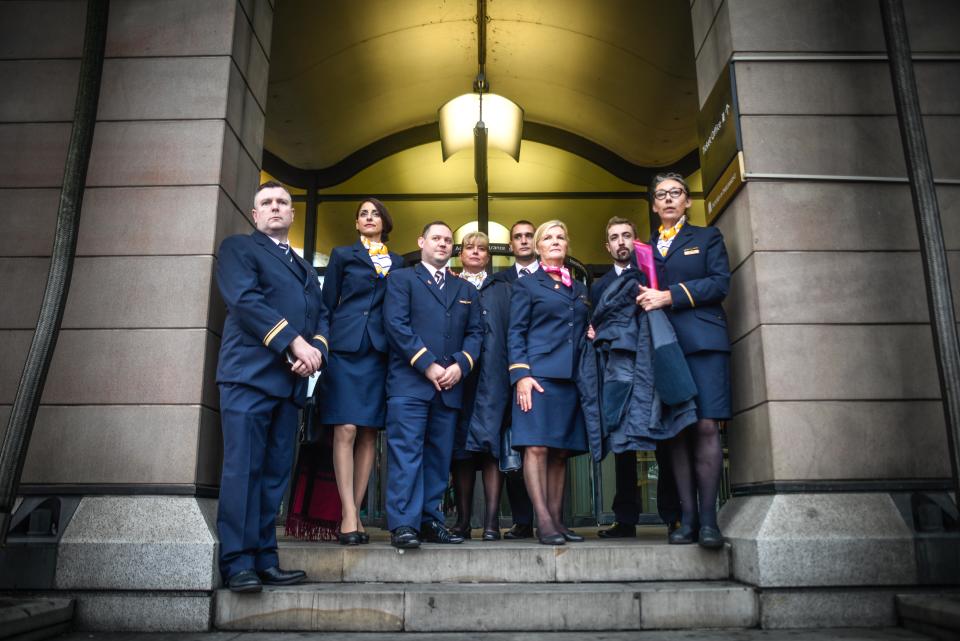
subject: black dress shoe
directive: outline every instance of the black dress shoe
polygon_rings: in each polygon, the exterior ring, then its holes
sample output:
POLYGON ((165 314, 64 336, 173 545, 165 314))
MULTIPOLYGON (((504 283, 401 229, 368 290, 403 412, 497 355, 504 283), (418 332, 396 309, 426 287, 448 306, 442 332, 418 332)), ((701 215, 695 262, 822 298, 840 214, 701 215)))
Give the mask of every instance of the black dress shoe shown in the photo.
POLYGON ((697 542, 697 529, 688 525, 683 524, 668 536, 668 544, 691 544, 697 542))
POLYGON ((545 535, 538 536, 539 543, 545 545, 565 545, 566 541, 564 534, 560 533, 549 535, 545 535))
POLYGON ((608 539, 617 538, 636 538, 636 526, 634 525, 627 524, 616 522, 609 528, 605 530, 598 530, 598 537, 608 539))
POLYGON ((510 530, 503 534, 503 538, 509 540, 515 540, 532 538, 533 534, 533 527, 529 524, 514 524, 510 530))
POLYGON ((261 592, 262 588, 262 583, 257 574, 254 570, 244 570, 234 574, 227 580, 226 584, 230 591, 238 593, 254 593, 261 592))
POLYGON ((359 537, 359 543, 362 544, 369 544, 370 540, 369 534, 366 531, 362 531, 358 533, 359 537))
POLYGON ((459 544, 464 541, 464 537, 455 534, 448 530, 443 524, 438 521, 426 522, 421 524, 421 538, 426 542, 444 544, 459 544))
POLYGON ((574 531, 570 530, 564 530, 560 533, 567 542, 581 542, 586 541, 584 537, 575 533, 574 531))
POLYGON ((455 526, 449 529, 449 530, 453 535, 458 536, 466 540, 472 539, 472 533, 471 528, 467 527, 461 527, 455 526))
POLYGON ((401 549, 412 549, 420 547, 420 542, 416 530, 408 526, 401 526, 391 532, 391 545, 396 548, 401 549))
POLYGON ((719 549, 724 546, 725 540, 718 528, 707 526, 702 526, 699 531, 698 540, 700 546, 709 549, 719 549))
POLYGON ((482 541, 495 541, 501 539, 501 532, 498 530, 484 530, 482 534, 482 541))
POLYGON ((278 565, 264 570, 256 572, 264 585, 280 586, 291 585, 301 582, 306 576, 306 572, 301 570, 282 570, 278 565))
POLYGON ((361 542, 361 533, 357 530, 352 532, 337 532, 337 539, 340 545, 359 545, 361 542))

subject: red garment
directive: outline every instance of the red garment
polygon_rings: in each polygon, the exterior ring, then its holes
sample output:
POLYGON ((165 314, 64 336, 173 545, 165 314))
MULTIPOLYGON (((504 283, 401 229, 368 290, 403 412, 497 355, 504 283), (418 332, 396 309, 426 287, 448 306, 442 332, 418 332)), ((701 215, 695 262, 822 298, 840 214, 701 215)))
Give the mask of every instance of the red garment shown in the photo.
POLYGON ((285 534, 299 539, 329 541, 336 540, 341 518, 341 504, 336 484, 332 458, 332 429, 325 428, 320 442, 311 444, 305 443, 301 444, 293 479, 290 507, 285 525, 285 534))

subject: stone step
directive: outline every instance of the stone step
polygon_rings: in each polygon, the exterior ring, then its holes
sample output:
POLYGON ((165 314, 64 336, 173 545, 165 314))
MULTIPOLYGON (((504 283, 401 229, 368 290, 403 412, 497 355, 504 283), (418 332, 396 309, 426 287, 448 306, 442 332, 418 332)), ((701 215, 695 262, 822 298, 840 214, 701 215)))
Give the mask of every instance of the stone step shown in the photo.
POLYGON ((0 597, 0 638, 4 641, 37 641, 62 634, 70 628, 74 612, 74 603, 73 599, 57 598, 24 598, 0 597))
POLYGON ((758 626, 759 610, 755 589, 738 583, 721 581, 713 582, 680 582, 552 584, 444 584, 430 583, 374 584, 315 583, 283 588, 266 588, 261 594, 235 594, 223 589, 216 592, 215 625, 220 630, 381 632, 390 631, 468 632, 519 631, 578 631, 722 628, 748 628, 758 626))
POLYGON ((576 582, 716 580, 730 578, 729 547, 716 551, 705 550, 695 545, 668 545, 660 539, 655 541, 636 539, 611 541, 598 540, 560 546, 544 546, 531 541, 508 541, 486 542, 471 540, 459 545, 441 545, 425 544, 418 550, 398 551, 385 542, 374 541, 364 546, 341 546, 334 543, 280 542, 280 567, 304 569, 311 581, 358 583, 372 582, 451 583, 561 583, 576 582))
POLYGON ((897 612, 902 625, 907 628, 927 635, 935 639, 945 640, 953 640, 960 639, 960 594, 902 594, 896 596, 896 602, 897 612))

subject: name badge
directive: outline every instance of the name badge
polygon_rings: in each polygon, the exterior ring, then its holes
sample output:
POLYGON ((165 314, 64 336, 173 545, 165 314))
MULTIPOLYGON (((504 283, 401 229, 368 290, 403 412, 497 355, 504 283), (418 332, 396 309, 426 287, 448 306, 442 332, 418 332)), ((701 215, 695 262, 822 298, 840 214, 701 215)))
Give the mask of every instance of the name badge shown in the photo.
POLYGON ((471 300, 467 300, 461 299, 457 301, 462 304, 472 304, 472 302, 471 300))
POLYGON ((688 248, 684 250, 684 254, 685 256, 690 255, 695 255, 700 253, 700 251, 699 247, 695 247, 691 248, 688 248))

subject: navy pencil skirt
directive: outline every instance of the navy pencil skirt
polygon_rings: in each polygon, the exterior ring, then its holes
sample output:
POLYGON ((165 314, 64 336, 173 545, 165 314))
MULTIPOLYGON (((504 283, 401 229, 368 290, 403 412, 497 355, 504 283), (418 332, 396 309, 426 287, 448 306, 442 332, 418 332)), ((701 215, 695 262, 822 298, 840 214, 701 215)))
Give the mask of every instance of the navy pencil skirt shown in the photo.
POLYGON ((385 425, 386 397, 387 355, 373 348, 366 331, 360 347, 356 352, 330 351, 328 363, 318 383, 318 399, 320 421, 325 425, 352 424, 361 427, 383 429, 385 425))
POLYGON ((583 453, 588 451, 585 420, 580 406, 577 387, 574 381, 534 377, 544 390, 543 394, 533 390, 533 408, 528 412, 523 412, 516 403, 516 386, 512 392, 512 443, 514 447, 539 446, 570 450, 574 453, 583 453))

